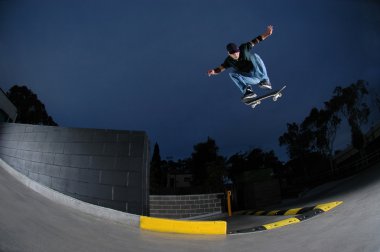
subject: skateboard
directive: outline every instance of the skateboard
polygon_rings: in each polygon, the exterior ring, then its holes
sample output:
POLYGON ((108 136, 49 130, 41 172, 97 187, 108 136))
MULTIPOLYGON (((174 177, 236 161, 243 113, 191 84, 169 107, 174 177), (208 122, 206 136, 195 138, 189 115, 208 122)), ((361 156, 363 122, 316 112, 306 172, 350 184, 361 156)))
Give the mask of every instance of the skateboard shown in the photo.
POLYGON ((252 107, 254 109, 257 105, 261 104, 261 101, 266 99, 272 97, 273 101, 278 101, 276 100, 282 96, 282 92, 286 87, 286 85, 284 85, 281 89, 273 91, 273 92, 257 97, 250 99, 246 101, 244 101, 245 104, 252 107))

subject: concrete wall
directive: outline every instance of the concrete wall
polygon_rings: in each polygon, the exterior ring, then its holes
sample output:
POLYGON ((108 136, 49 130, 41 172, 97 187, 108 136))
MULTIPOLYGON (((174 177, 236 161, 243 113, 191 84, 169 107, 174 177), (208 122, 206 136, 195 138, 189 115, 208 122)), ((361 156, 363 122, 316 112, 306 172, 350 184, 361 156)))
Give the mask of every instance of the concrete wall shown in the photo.
POLYGON ((60 192, 86 202, 110 208, 135 214, 149 214, 149 147, 148 138, 145 132, 87 129, 65 128, 46 126, 6 123, 0 123, 0 158, 18 171, 41 184, 60 192))
POLYGON ((202 215, 213 213, 218 213, 222 212, 222 199, 224 196, 223 192, 218 194, 189 195, 150 195, 150 216, 154 217, 169 218, 179 219, 180 218, 185 218, 202 215))

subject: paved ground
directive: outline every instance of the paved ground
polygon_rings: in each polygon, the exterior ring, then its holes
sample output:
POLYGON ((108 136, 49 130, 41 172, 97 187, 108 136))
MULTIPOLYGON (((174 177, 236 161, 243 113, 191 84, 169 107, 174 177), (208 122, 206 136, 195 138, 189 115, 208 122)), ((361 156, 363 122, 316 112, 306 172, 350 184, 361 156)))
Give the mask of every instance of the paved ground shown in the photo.
MULTIPOLYGON (((29 189, 15 179, 0 167, 0 251, 286 251, 380 251, 380 164, 360 174, 335 185, 326 192, 320 193, 315 197, 306 198, 301 202, 293 202, 290 206, 295 207, 342 200, 343 204, 332 210, 300 223, 273 230, 248 234, 221 236, 184 235, 148 232, 135 227, 110 221, 92 216, 54 202, 29 189)), ((262 225, 262 218, 268 218, 269 223, 273 220, 266 217, 241 216, 233 220, 234 224, 241 227, 262 225)))

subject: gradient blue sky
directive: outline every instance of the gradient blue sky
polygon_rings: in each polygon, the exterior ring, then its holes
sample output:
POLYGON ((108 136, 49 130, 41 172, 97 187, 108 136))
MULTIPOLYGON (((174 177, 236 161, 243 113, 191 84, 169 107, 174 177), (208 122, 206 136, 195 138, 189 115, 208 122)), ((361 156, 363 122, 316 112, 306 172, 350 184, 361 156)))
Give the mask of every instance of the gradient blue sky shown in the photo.
MULTIPOLYGON (((286 130, 286 124, 293 122, 300 123, 313 107, 321 107, 332 95, 334 87, 348 85, 362 79, 369 81, 372 90, 379 92, 380 76, 380 2, 373 0, 321 0, 317 1, 293 0, 273 0, 263 1, 241 0, 62 0, 0 0, 0 87, 6 91, 15 84, 26 85, 34 91, 45 105, 49 113, 60 126, 68 127, 98 128, 147 131, 152 144, 159 142, 162 157, 184 158, 191 155, 194 144, 204 141, 209 136, 216 140, 221 154, 228 155, 258 147, 267 151, 273 149, 282 161, 287 158, 285 147, 279 147, 278 139, 286 130), (240 94, 226 73, 212 77, 207 77, 207 70, 220 65, 226 56, 225 45, 229 42, 243 43, 262 33, 270 23, 274 26, 273 35, 252 50, 263 58, 274 88, 287 84, 284 96, 277 102, 265 101, 254 111, 240 102, 240 94)), ((337 147, 349 144, 349 135, 343 129, 336 141, 337 147)), ((379 120, 378 116, 371 121, 379 120)))

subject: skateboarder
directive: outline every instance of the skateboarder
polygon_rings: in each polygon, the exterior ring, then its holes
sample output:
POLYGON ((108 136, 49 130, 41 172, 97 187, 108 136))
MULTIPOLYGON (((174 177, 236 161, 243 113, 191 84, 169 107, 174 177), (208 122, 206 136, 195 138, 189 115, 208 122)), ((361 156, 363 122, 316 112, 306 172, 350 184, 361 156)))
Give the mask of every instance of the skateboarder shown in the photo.
POLYGON ((228 56, 221 65, 208 71, 209 76, 218 74, 222 72, 226 69, 232 67, 233 71, 228 74, 243 94, 243 101, 253 98, 257 96, 253 91, 251 85, 259 85, 261 88, 272 89, 264 63, 257 53, 250 54, 250 49, 260 42, 264 40, 273 33, 273 26, 269 25, 263 34, 246 43, 241 44, 238 48, 237 44, 231 43, 227 44, 226 48, 228 52, 228 56))

